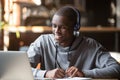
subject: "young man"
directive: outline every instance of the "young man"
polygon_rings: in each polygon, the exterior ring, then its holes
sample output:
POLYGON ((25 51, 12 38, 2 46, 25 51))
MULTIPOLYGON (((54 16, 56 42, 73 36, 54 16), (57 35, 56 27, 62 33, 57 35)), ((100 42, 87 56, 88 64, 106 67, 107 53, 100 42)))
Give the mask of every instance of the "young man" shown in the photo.
POLYGON ((63 78, 67 76, 68 77, 82 77, 101 78, 119 78, 120 76, 120 66, 110 55, 101 44, 94 40, 95 39, 88 38, 77 33, 80 28, 80 17, 81 19, 80 13, 76 8, 69 6, 65 6, 63 7, 57 11, 53 17, 52 22, 52 28, 53 34, 48 34, 42 35, 35 40, 30 46, 28 51, 28 55, 30 59, 31 64, 36 66, 39 63, 41 63, 41 69, 37 71, 36 75, 35 76, 50 78, 63 78))

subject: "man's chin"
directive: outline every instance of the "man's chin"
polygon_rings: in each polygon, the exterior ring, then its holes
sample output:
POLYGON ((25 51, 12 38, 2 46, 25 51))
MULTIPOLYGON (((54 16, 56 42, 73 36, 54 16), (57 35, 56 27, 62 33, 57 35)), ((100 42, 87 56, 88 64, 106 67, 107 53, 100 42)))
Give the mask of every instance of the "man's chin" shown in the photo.
POLYGON ((59 38, 55 38, 55 40, 59 43, 63 40, 59 38))

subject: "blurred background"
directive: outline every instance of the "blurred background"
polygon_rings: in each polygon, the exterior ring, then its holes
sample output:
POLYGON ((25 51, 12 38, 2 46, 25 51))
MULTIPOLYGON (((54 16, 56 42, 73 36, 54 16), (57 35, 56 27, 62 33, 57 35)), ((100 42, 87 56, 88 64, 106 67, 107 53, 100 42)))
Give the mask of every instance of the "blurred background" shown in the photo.
POLYGON ((120 50, 120 25, 120 0, 0 0, 0 50, 27 50, 30 43, 34 41, 38 36, 42 34, 46 34, 51 33, 51 25, 50 27, 52 17, 56 11, 57 10, 63 6, 68 5, 74 6, 78 8, 80 10, 81 14, 81 26, 82 26, 81 30, 81 34, 91 37, 95 39, 101 43, 106 49, 110 51, 114 51, 119 52, 120 50))

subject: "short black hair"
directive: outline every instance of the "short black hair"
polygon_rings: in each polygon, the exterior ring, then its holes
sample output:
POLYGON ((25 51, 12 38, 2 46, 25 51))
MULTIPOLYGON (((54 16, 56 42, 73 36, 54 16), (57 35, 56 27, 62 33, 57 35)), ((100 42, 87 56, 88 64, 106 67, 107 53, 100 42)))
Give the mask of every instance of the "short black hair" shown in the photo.
POLYGON ((55 13, 55 15, 64 16, 69 20, 73 22, 73 26, 74 25, 78 22, 77 21, 78 16, 80 20, 81 16, 80 13, 78 9, 72 6, 65 6, 61 8, 55 13), (79 17, 78 15, 79 12, 79 17))

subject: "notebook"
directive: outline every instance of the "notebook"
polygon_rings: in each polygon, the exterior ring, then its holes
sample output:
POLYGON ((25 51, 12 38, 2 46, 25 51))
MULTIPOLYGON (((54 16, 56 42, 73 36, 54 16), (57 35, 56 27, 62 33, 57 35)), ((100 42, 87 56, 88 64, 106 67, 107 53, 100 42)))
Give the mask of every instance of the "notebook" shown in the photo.
POLYGON ((72 77, 74 78, 68 77, 69 78, 57 79, 55 80, 92 80, 92 78, 82 77, 72 77))
POLYGON ((26 52, 20 51, 0 51, 0 80, 34 80, 34 79, 31 68, 28 57, 26 52))

